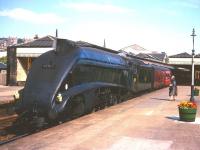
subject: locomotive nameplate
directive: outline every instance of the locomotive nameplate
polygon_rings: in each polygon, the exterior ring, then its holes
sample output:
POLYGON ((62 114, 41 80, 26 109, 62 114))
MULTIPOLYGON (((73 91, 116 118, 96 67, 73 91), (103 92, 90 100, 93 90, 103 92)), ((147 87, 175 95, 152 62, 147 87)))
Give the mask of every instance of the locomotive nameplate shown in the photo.
POLYGON ((55 64, 42 64, 42 69, 55 69, 55 64))

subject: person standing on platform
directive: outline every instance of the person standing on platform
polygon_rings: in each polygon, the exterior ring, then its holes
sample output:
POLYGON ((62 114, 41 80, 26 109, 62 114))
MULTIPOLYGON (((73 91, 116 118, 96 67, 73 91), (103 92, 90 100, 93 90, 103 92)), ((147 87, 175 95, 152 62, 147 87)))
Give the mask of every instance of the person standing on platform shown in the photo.
POLYGON ((173 76, 172 74, 171 81, 169 88, 169 92, 170 100, 174 100, 175 102, 175 98, 177 95, 177 86, 175 78, 174 74, 173 76))

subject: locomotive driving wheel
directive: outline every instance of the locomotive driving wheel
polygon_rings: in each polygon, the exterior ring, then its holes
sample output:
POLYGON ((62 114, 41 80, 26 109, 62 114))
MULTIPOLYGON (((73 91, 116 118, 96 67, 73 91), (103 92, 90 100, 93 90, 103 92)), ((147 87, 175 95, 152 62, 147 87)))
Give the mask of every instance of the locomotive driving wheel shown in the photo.
POLYGON ((76 118, 81 116, 84 115, 85 111, 85 107, 84 100, 82 96, 76 96, 72 99, 71 104, 71 113, 70 113, 72 118, 76 118))

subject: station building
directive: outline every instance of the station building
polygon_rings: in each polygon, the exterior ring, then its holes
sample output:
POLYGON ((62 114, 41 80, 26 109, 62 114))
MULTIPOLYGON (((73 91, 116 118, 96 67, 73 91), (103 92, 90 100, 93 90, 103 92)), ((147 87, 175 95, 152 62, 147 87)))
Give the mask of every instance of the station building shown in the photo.
POLYGON ((121 49, 121 50, 133 55, 137 57, 150 60, 159 62, 164 63, 168 63, 168 57, 166 53, 164 52, 158 53, 160 52, 152 51, 148 50, 144 48, 137 44, 133 44, 133 45, 128 46, 121 49))
POLYGON ((25 82, 27 77, 28 72, 32 64, 32 63, 37 57, 46 52, 53 49, 53 43, 55 39, 55 37, 51 36, 44 36, 46 37, 39 38, 27 43, 20 44, 11 46, 7 48, 7 85, 24 85, 25 82))
MULTIPOLYGON (((189 85, 191 84, 192 70, 192 55, 189 54, 185 52, 183 53, 178 54, 170 56, 169 55, 168 62, 168 63, 172 65, 177 68, 174 73, 177 77, 176 79, 178 83, 178 84, 182 84, 189 85)), ((195 67, 194 67, 195 72, 194 77, 195 81, 195 85, 200 85, 200 54, 196 55, 195 54, 194 61, 195 67)))

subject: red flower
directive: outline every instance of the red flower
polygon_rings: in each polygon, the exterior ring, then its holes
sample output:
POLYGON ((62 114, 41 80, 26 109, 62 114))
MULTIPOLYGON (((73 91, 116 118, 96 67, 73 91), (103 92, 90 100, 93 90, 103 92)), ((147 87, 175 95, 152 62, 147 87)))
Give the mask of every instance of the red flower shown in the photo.
POLYGON ((190 108, 197 109, 197 104, 194 102, 187 101, 183 101, 179 103, 181 104, 178 105, 179 108, 188 109, 190 108))

